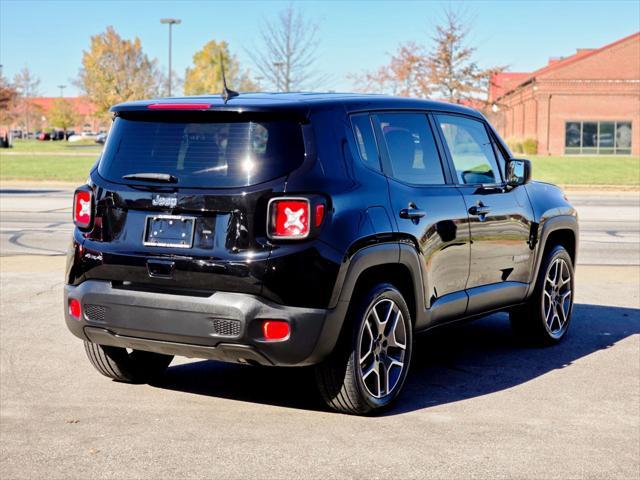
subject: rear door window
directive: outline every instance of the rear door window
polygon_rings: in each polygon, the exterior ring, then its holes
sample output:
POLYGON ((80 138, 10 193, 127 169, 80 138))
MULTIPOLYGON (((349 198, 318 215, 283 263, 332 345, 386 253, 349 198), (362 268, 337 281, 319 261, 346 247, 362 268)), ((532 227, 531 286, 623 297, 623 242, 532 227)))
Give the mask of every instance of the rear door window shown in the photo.
POLYGON ((98 168, 100 175, 115 182, 124 182, 123 176, 138 173, 156 173, 169 174, 177 177, 177 186, 194 187, 236 187, 257 184, 286 175, 301 165, 304 159, 304 147, 301 126, 294 121, 282 120, 230 122, 193 121, 186 122, 116 118, 98 168))
POLYGON ((377 121, 379 125, 388 154, 392 177, 404 182, 417 185, 441 185, 445 183, 441 162, 432 132, 426 114, 416 113, 389 113, 376 115, 377 121))

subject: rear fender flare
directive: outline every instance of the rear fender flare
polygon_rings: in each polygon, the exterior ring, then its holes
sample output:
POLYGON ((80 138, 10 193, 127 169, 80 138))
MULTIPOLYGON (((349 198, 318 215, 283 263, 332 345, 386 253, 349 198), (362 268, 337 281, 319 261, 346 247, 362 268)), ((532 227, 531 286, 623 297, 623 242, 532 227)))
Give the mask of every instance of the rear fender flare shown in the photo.
POLYGON ((325 357, 334 349, 341 335, 350 303, 357 283, 362 274, 369 268, 387 264, 402 264, 410 271, 416 305, 416 315, 420 316, 424 311, 424 303, 421 271, 419 258, 414 245, 395 241, 382 243, 362 248, 357 251, 342 264, 331 298, 331 302, 326 317, 317 350, 308 363, 314 363, 325 357))
POLYGON ((549 218, 544 221, 541 225, 534 261, 529 289, 526 296, 527 298, 532 294, 535 289, 539 271, 542 262, 548 239, 551 233, 560 230, 567 230, 573 233, 575 241, 575 256, 577 260, 577 254, 579 235, 577 217, 572 215, 561 215, 549 218))

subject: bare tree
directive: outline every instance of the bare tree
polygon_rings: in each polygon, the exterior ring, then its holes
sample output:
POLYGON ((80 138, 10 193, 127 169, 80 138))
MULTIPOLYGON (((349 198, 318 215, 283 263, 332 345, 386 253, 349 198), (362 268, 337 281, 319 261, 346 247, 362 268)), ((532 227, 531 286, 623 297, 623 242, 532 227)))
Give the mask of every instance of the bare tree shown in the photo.
POLYGON ((488 102, 488 94, 491 78, 505 68, 497 66, 485 69, 480 68, 474 59, 476 49, 467 45, 467 37, 469 32, 468 23, 460 12, 449 9, 445 9, 445 20, 436 26, 433 38, 433 49, 428 52, 420 45, 411 41, 400 45, 388 64, 383 66, 372 72, 367 72, 363 75, 351 75, 357 90, 423 98, 431 96, 444 99, 454 103, 468 102, 473 104, 486 106, 488 102))
POLYGON ((318 25, 305 17, 290 4, 286 9, 279 13, 275 20, 266 20, 261 31, 262 47, 246 51, 262 76, 278 91, 290 91, 313 87, 315 82, 322 81, 317 71, 313 70, 313 66, 317 59, 318 41, 318 25))
POLYGON ((358 91, 381 93, 390 93, 394 95, 401 96, 425 98, 429 96, 431 90, 429 82, 429 62, 422 48, 413 42, 408 42, 399 46, 395 54, 391 55, 390 62, 371 72, 366 72, 363 76, 355 75, 351 76, 358 91))
POLYGON ((20 103, 19 108, 23 117, 24 127, 28 136, 30 129, 32 109, 31 98, 38 95, 38 90, 40 83, 40 79, 32 74, 28 67, 24 66, 22 70, 14 76, 14 85, 20 97, 20 103))
POLYGON ((504 70, 504 67, 493 67, 486 69, 481 69, 473 59, 476 49, 467 45, 467 38, 470 28, 466 25, 462 14, 450 9, 446 9, 444 22, 437 26, 433 40, 436 45, 429 55, 430 69, 430 82, 435 93, 453 103, 460 103, 464 101, 487 101, 479 95, 487 95, 490 79, 494 74, 504 70))

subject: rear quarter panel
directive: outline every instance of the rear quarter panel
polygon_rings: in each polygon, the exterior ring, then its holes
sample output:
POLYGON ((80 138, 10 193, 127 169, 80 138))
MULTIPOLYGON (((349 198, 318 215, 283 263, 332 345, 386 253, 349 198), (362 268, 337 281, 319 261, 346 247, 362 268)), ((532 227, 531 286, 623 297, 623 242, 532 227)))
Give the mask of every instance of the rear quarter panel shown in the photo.
POLYGON ((576 254, 577 258, 579 236, 578 215, 576 210, 571 204, 562 190, 554 185, 542 182, 533 181, 526 185, 526 190, 531 202, 534 213, 535 224, 532 233, 535 238, 535 246, 536 252, 535 267, 532 273, 531 283, 532 287, 539 269, 548 236, 554 231, 562 229, 572 231, 575 238, 576 254))
POLYGON ((314 139, 316 160, 313 167, 300 176, 294 172, 287 180, 286 195, 307 194, 319 194, 326 198, 328 207, 320 233, 314 240, 306 242, 273 242, 263 293, 268 297, 283 304, 319 308, 332 307, 331 298, 340 272, 348 265, 349 257, 362 247, 380 242, 382 238, 393 233, 389 204, 388 185, 386 177, 366 167, 359 161, 349 119, 343 107, 329 106, 313 110, 311 117, 314 139))

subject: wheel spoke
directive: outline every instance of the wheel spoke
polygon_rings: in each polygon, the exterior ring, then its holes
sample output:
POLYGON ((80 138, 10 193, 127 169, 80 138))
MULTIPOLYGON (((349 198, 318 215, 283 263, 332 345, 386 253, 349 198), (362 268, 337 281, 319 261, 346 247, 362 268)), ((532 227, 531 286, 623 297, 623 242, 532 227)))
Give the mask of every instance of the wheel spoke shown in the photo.
POLYGON ((563 287, 571 282, 571 275, 567 266, 563 260, 561 264, 562 266, 562 272, 563 272, 560 279, 560 287, 563 287), (564 278, 564 273, 566 273, 566 278, 564 278))
POLYGON ((373 373, 377 374, 377 363, 375 360, 368 369, 362 373, 362 377, 364 381, 365 380, 373 373))
POLYGON ((373 307, 371 311, 372 314, 377 328, 379 330, 381 323, 380 319, 377 312, 376 307, 373 307))
POLYGON ((550 319, 553 309, 553 305, 550 299, 545 309, 545 321, 549 327, 550 328, 551 328, 550 319))
POLYGON ((389 374, 388 367, 386 366, 384 361, 380 361, 379 364, 380 371, 381 375, 380 374, 381 381, 383 376, 384 376, 384 388, 385 389, 380 392, 380 396, 387 394, 390 390, 389 381, 389 374), (384 375, 381 374, 384 372, 384 375))
POLYGON ((385 327, 389 319, 390 314, 393 307, 393 303, 391 302, 390 310, 386 313, 384 321, 381 321, 380 317, 377 310, 378 305, 374 306, 372 310, 376 324, 377 330, 379 335, 385 335, 385 327))
POLYGON ((377 367, 378 389, 378 398, 388 393, 388 375, 383 361, 376 361, 377 367), (383 388, 384 385, 384 390, 383 388))
POLYGON ((557 262, 554 262, 551 267, 547 276, 547 280, 549 284, 553 287, 557 286, 556 285, 558 271, 558 267, 557 262))
POLYGON ((362 378, 364 383, 371 374, 375 374, 376 380, 377 394, 373 394, 378 397, 381 395, 381 384, 379 370, 379 361, 374 361, 371 365, 363 374, 362 378))
MULTIPOLYGON (((365 321, 365 326, 369 335, 369 343, 368 348, 364 356, 360 356, 360 364, 361 364, 372 354, 373 348, 373 334, 371 330, 371 327, 367 319, 367 321, 365 321)), ((361 348, 362 346, 362 340, 360 346, 361 348)))
POLYGON ((399 361, 392 357, 388 357, 388 365, 386 365, 386 372, 385 377, 386 375, 387 393, 389 393, 395 387, 400 377, 401 371, 404 366, 403 362, 399 361), (390 384, 391 375, 390 373, 393 368, 399 368, 400 372, 396 378, 393 384, 390 384))
POLYGON ((559 328, 562 328, 564 324, 566 321, 566 314, 564 310, 564 307, 562 303, 558 303, 557 308, 557 313, 559 321, 559 328))
MULTIPOLYGON (((387 312, 384 323, 383 325, 387 325, 391 316, 391 315, 393 312, 395 305, 393 302, 389 302, 389 309, 387 312)), ((382 332, 383 334, 385 333, 383 332, 382 332)))
POLYGON ((390 368, 395 367, 403 368, 404 364, 404 363, 392 357, 389 357, 390 363, 388 367, 388 369, 392 369, 390 368))
MULTIPOLYGON (((403 343, 398 341, 396 334, 398 327, 401 322, 402 318, 402 313, 398 308, 398 311, 393 322, 390 333, 388 339, 388 345, 391 347, 399 348, 405 351, 406 347, 406 334, 405 337, 405 342, 403 343)), ((403 329, 405 327, 401 324, 403 329)))

